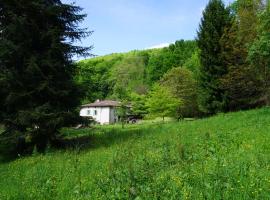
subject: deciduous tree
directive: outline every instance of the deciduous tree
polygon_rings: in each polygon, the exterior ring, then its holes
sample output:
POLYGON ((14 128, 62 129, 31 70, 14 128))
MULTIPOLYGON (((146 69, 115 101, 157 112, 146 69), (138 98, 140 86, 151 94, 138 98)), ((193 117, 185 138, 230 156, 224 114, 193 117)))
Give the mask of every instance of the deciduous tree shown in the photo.
POLYGON ((260 79, 263 83, 262 92, 263 90, 262 96, 263 100, 264 100, 266 105, 270 105, 270 77, 269 79, 270 71, 270 4, 268 1, 268 3, 265 10, 261 13, 260 17, 258 38, 256 39, 250 48, 248 58, 249 60, 252 64, 258 70, 260 75, 260 79))
POLYGON ((177 117, 177 108, 181 105, 182 101, 177 98, 171 93, 169 89, 163 86, 157 84, 155 85, 154 85, 152 90, 149 95, 148 99, 146 101, 146 105, 148 108, 149 115, 152 117, 162 117, 164 122, 164 117, 177 117))
POLYGON ((182 101, 182 102, 181 106, 177 108, 177 112, 179 117, 193 117, 198 116, 199 112, 198 110, 197 93, 198 92, 197 87, 197 81, 196 81, 193 73, 187 69, 179 67, 178 68, 174 68, 172 69, 164 75, 160 82, 162 86, 164 86, 170 90, 175 97, 182 101))
POLYGON ((232 26, 227 28, 222 37, 220 42, 222 47, 222 59, 224 64, 228 70, 228 73, 221 78, 221 85, 226 94, 227 100, 227 105, 226 110, 230 111, 235 110, 252 108, 263 103, 261 98, 262 88, 262 83, 259 72, 256 65, 251 65, 247 60, 249 46, 252 44, 257 36, 258 16, 260 5, 260 0, 239 0, 235 2, 234 17, 232 21, 232 26))

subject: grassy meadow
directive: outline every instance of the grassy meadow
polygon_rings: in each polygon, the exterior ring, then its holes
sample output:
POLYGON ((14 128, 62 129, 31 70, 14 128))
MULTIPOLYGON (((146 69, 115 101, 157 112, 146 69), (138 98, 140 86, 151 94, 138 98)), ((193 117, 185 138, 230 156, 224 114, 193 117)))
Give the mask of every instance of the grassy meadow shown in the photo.
POLYGON ((46 199, 68 200, 73 199, 186 199, 261 199, 270 199, 270 107, 256 110, 234 113, 222 114, 206 119, 191 121, 140 124, 127 126, 123 129, 118 125, 79 130, 65 129, 66 139, 73 142, 74 148, 63 150, 48 150, 45 156, 36 154, 30 157, 20 158, 14 161, 0 164, 0 199, 23 199, 27 200, 46 199))

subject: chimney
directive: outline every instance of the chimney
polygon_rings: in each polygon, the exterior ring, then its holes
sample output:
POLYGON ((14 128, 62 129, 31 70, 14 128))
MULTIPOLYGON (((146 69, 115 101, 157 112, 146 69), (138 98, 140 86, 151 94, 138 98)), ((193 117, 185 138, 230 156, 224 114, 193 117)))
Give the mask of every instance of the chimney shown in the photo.
POLYGON ((97 99, 96 102, 100 102, 100 99, 97 99))

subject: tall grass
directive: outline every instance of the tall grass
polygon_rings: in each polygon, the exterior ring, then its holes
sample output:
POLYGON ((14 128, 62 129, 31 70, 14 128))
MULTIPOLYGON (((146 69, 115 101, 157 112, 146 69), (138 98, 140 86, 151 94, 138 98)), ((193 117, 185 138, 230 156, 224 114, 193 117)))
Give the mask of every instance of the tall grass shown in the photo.
POLYGON ((118 126, 101 127, 76 131, 69 129, 64 130, 68 140, 73 140, 74 149, 58 151, 50 151, 45 155, 35 155, 25 158, 21 158, 9 163, 0 164, 0 199, 117 199, 270 199, 270 108, 266 108, 257 110, 227 114, 221 114, 212 118, 188 122, 172 122, 164 124, 148 124, 132 125, 122 129, 118 126))

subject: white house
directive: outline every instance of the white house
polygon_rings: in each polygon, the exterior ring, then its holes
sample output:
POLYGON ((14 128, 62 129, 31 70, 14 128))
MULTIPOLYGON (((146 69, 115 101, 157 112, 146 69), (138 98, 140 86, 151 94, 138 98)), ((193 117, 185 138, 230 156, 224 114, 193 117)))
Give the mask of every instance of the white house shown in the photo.
POLYGON ((118 118, 116 110, 120 103, 116 101, 108 100, 101 101, 97 100, 96 102, 90 104, 82 105, 81 108, 80 112, 80 116, 85 117, 92 117, 94 120, 103 125, 104 124, 112 124, 117 122, 118 120, 118 118))

